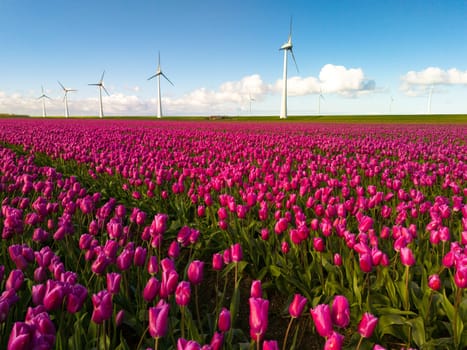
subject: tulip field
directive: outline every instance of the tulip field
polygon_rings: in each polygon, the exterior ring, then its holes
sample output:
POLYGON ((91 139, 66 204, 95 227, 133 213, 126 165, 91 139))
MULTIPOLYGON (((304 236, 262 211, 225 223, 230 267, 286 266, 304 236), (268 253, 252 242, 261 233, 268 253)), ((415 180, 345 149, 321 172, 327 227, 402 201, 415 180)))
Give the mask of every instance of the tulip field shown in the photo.
POLYGON ((467 124, 336 124, 311 122, 52 119, 0 119, 0 220, 1 242, 0 267, 0 349, 116 349, 213 349, 330 349, 467 349, 467 124))

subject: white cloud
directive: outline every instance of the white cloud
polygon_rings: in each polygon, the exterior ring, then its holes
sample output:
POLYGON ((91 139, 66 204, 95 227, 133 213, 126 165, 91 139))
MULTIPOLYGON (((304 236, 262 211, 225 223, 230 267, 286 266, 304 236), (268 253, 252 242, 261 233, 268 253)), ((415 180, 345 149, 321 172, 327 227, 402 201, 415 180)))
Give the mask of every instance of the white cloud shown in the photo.
POLYGON ((401 84, 400 89, 406 94, 410 96, 416 96, 425 93, 430 86, 435 85, 467 85, 467 71, 461 71, 455 68, 444 70, 438 67, 429 67, 421 71, 410 71, 401 77, 401 84))
MULTIPOLYGON (((320 92, 331 94, 337 94, 345 96, 354 96, 375 90, 375 81, 366 79, 362 68, 347 68, 343 66, 327 64, 321 68, 318 79, 312 76, 302 78, 296 76, 288 79, 288 92, 289 96, 301 96, 311 94, 316 94, 320 92)), ((282 91, 283 80, 282 79, 275 82, 273 90, 278 92, 282 91)))
MULTIPOLYGON (((278 80, 273 84, 265 83, 259 74, 253 74, 234 81, 223 82, 217 89, 198 88, 179 97, 162 97, 163 111, 164 115, 198 115, 221 114, 235 114, 242 110, 248 110, 252 99, 257 106, 268 101, 270 96, 282 93, 282 80, 278 80)), ((328 64, 322 67, 318 77, 309 76, 305 77, 294 76, 288 79, 288 96, 301 96, 319 93, 321 89, 324 94, 337 94, 343 96, 355 96, 375 90, 374 81, 366 79, 362 69, 328 64)), ((138 96, 139 86, 122 88, 130 94, 122 92, 114 92, 109 96, 103 96, 104 115, 155 115, 156 103, 156 98, 144 99, 138 96)), ((36 93, 30 93, 26 96, 18 94, 8 94, 0 91, 0 112, 7 113, 38 115, 42 114, 42 102, 37 99, 36 93)), ((97 97, 82 98, 78 95, 73 94, 69 99, 69 109, 71 115, 97 115, 99 106, 97 97)), ((62 95, 56 99, 46 101, 47 115, 63 115, 63 106, 62 95)), ((261 107, 263 111, 271 109, 271 107, 261 107)))

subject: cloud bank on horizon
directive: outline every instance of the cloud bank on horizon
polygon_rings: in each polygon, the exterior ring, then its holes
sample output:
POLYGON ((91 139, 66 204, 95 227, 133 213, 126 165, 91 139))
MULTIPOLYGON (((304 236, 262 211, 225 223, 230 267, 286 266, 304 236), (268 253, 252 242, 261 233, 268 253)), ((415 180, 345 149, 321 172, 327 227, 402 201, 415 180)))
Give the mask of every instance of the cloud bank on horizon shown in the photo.
MULTIPOLYGON (((273 83, 266 83, 259 74, 252 74, 235 81, 228 81, 223 83, 216 89, 198 88, 178 97, 162 97, 165 115, 194 115, 231 114, 246 110, 251 101, 260 102, 271 96, 279 96, 282 90, 282 79, 278 79, 273 83)), ((354 98, 368 94, 381 93, 385 89, 377 87, 375 80, 367 78, 362 68, 348 68, 342 65, 326 64, 321 68, 317 77, 311 76, 304 77, 294 76, 288 78, 288 92, 290 97, 325 94, 350 98, 354 98)), ((425 95, 430 87, 434 85, 467 85, 467 71, 461 71, 455 68, 446 70, 436 67, 429 67, 420 71, 409 71, 401 77, 400 90, 407 96, 412 97, 425 95)), ((103 97, 104 109, 106 115, 153 115, 157 98, 144 99, 136 95, 142 88, 138 86, 124 88, 125 92, 119 91, 114 87, 110 87, 111 95, 103 97)), ((24 96, 18 93, 10 94, 0 91, 0 110, 7 113, 39 115, 41 103, 36 96, 24 96)), ((81 99, 77 96, 70 96, 69 103, 71 114, 80 116, 97 115, 98 97, 81 99)), ((47 115, 61 115, 63 111, 62 97, 53 95, 54 99, 47 101, 47 115)), ((46 93, 51 94, 59 91, 47 89, 46 93)))

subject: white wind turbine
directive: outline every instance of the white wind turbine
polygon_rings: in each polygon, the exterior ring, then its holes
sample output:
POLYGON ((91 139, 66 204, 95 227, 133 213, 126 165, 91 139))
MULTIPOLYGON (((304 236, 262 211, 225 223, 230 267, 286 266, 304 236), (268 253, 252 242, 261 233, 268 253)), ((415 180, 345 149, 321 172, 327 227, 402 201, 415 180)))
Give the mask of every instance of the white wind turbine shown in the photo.
POLYGON ((394 99, 392 95, 390 95, 389 108, 389 112, 391 115, 392 111, 392 106, 394 102, 394 99))
POLYGON ((158 94, 157 105, 157 118, 161 118, 162 116, 162 110, 161 95, 160 76, 163 76, 170 84, 174 86, 174 85, 162 71, 160 65, 160 53, 159 51, 158 58, 158 64, 157 69, 155 74, 148 78, 148 80, 150 80, 156 77, 157 77, 157 90, 158 94))
POLYGON ((429 114, 431 114, 431 106, 432 98, 433 88, 433 84, 430 88, 428 97, 427 112, 429 114))
POLYGON ((58 81, 59 86, 60 85, 64 92, 64 96, 65 112, 65 117, 68 118, 69 118, 68 101, 67 97, 68 93, 69 92, 73 92, 78 90, 67 88, 65 88, 63 84, 60 83, 60 81, 58 81))
POLYGON ((281 108, 280 119, 287 119, 287 63, 288 51, 290 51, 296 67, 298 73, 298 67, 294 55, 293 51, 292 38, 292 17, 290 23, 290 27, 288 41, 281 46, 279 50, 284 50, 284 55, 283 78, 283 88, 281 108))
POLYGON ((251 98, 251 93, 249 93, 249 112, 251 116, 251 110, 252 112, 251 105, 252 107, 252 102, 256 100, 252 97, 251 98))
POLYGON ((105 91, 108 96, 110 96, 110 95, 104 86, 103 81, 105 71, 103 71, 101 78, 98 83, 90 84, 87 85, 94 86, 98 86, 99 90, 99 100, 100 106, 99 117, 102 118, 103 118, 103 113, 102 94, 102 89, 105 91))
POLYGON ((45 103, 45 99, 47 99, 51 100, 51 98, 45 94, 43 86, 41 86, 42 94, 42 95, 37 98, 42 100, 42 113, 44 119, 46 116, 46 110, 45 103))
POLYGON ((321 98, 324 102, 325 98, 324 100, 324 95, 323 95, 321 87, 320 86, 320 91, 317 99, 318 101, 318 115, 322 114, 321 113, 320 109, 321 103, 321 98))

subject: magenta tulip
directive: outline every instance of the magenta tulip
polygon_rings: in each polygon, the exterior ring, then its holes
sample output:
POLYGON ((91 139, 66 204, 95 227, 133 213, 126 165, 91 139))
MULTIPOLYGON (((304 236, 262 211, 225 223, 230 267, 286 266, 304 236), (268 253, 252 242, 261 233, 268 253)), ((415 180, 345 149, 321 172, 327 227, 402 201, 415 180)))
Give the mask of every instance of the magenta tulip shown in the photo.
POLYGON ((265 350, 279 350, 279 346, 277 341, 275 340, 266 340, 263 342, 263 346, 262 349, 265 350))
POLYGON ((437 291, 441 288, 441 280, 438 274, 433 274, 428 277, 428 285, 432 290, 437 291))
POLYGON ((175 300, 178 306, 186 306, 189 304, 191 295, 191 290, 190 283, 187 281, 181 281, 177 286, 175 293, 175 300))
POLYGON ((24 281, 24 276, 23 272, 19 269, 15 269, 10 272, 10 273, 6 281, 5 286, 5 290, 13 289, 17 292, 21 287, 24 281))
POLYGON ((159 263, 157 257, 158 256, 150 256, 147 265, 147 269, 149 273, 149 274, 154 275, 158 273, 159 269, 159 263))
POLYGON ((187 271, 187 275, 189 280, 193 285, 197 285, 201 283, 203 279, 203 276, 204 262, 197 260, 193 260, 190 264, 187 271))
POLYGON ((333 331, 332 326, 331 312, 330 307, 326 304, 319 304, 314 309, 310 309, 310 313, 313 319, 317 332, 323 337, 329 337, 333 331))
POLYGON ((239 243, 235 243, 237 244, 232 245, 230 250, 232 262, 240 262, 243 258, 243 254, 241 246, 239 243))
POLYGON ((301 316, 306 305, 307 301, 307 299, 303 296, 299 294, 295 294, 293 299, 289 306, 289 313, 292 318, 297 318, 301 316))
POLYGON ((147 254, 147 249, 140 246, 136 247, 133 259, 133 262, 135 266, 141 267, 145 265, 147 254))
POLYGON ((344 337, 344 336, 336 332, 332 332, 332 334, 327 338, 323 349, 326 350, 341 350, 343 345, 344 337))
POLYGON ((159 280, 155 277, 150 277, 145 286, 143 290, 143 297, 145 301, 149 302, 153 301, 156 296, 159 292, 161 284, 160 284, 159 280))
POLYGON ((251 298, 250 296, 249 300, 250 312, 249 319, 250 331, 250 335, 253 340, 257 342, 261 341, 264 336, 268 326, 268 317, 269 301, 265 299, 259 298, 251 298))
POLYGON ((92 295, 93 311, 91 318, 92 321, 98 324, 100 324, 111 317, 112 313, 112 296, 107 290, 103 290, 95 294, 92 295))
POLYGON ((169 305, 162 298, 155 307, 149 307, 149 332, 152 338, 159 338, 167 335, 168 327, 169 305))
POLYGON ((83 306, 88 296, 88 292, 86 288, 83 286, 79 284, 75 284, 75 285, 71 287, 70 292, 67 296, 67 311, 71 313, 75 313, 79 311, 83 306))
POLYGON ((262 298, 262 290, 261 281, 259 280, 254 280, 251 285, 250 292, 250 297, 257 298, 262 298))
POLYGON ((31 326, 24 322, 15 322, 11 331, 8 343, 7 350, 15 350, 32 349, 32 342, 33 330, 31 326))
POLYGON ((378 318, 373 315, 369 313, 364 313, 360 322, 357 329, 359 334, 363 337, 367 338, 371 337, 376 327, 378 322, 378 318))
MULTIPOLYGON (((224 342, 224 335, 223 333, 215 332, 213 336, 209 345, 211 349, 212 350, 221 350, 224 342)), ((203 348, 202 350, 204 350, 203 348)))
POLYGON ((214 253, 212 259, 212 266, 214 270, 218 271, 222 270, 224 262, 223 259, 223 255, 218 253, 214 253))
POLYGON ((454 281, 458 288, 467 288, 467 265, 462 265, 457 268, 454 277, 454 281))
POLYGON ((415 264, 415 258, 411 249, 407 247, 402 247, 400 250, 400 255, 401 263, 406 266, 411 266, 415 264))
POLYGON ((187 340, 183 338, 179 338, 177 341, 177 350, 201 350, 201 348, 200 344, 193 340, 187 340))
POLYGON ((113 273, 107 273, 106 277, 107 287, 107 291, 113 295, 118 294, 120 289, 121 275, 122 274, 111 272, 113 273))
POLYGON ((226 332, 230 330, 231 324, 231 315, 229 310, 223 307, 219 314, 218 321, 218 327, 221 332, 226 332))
POLYGON ((350 309, 348 301, 346 297, 341 295, 337 295, 334 299, 331 308, 331 316, 333 323, 337 326, 341 328, 345 328, 349 325, 350 321, 350 309))

